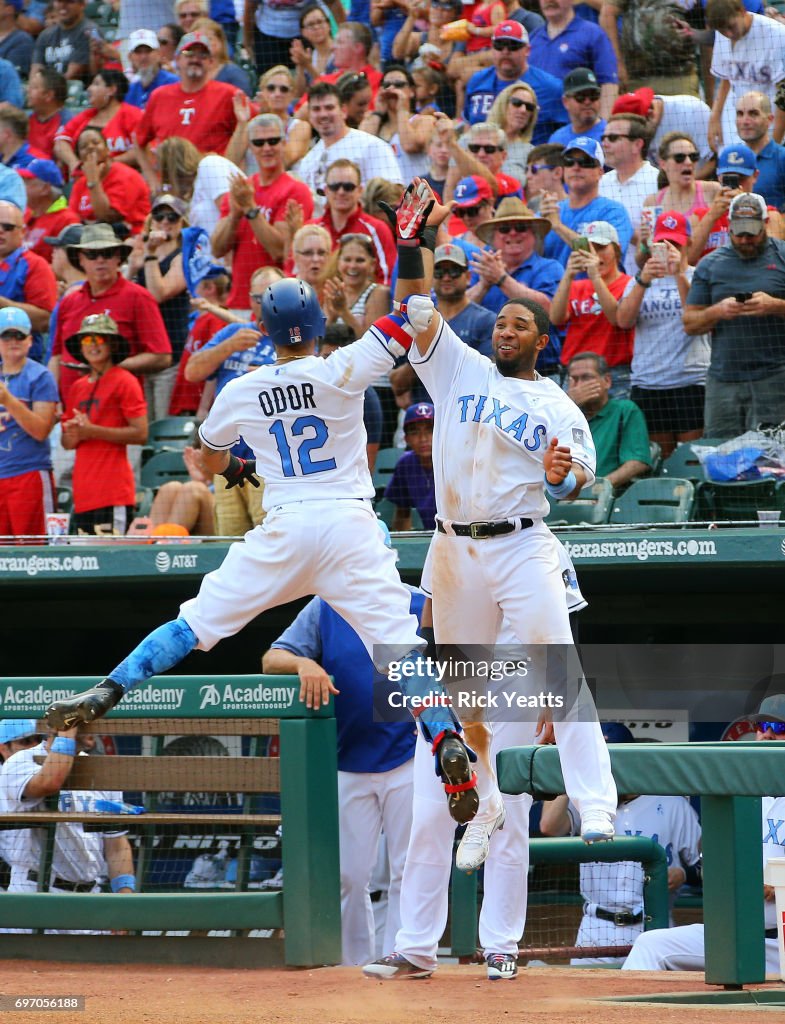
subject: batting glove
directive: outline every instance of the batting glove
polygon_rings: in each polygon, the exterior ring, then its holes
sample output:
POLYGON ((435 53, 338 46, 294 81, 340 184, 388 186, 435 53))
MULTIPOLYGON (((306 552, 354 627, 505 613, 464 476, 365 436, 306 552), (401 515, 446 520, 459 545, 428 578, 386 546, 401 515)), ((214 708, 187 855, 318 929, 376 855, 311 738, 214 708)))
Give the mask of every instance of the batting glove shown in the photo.
POLYGON ((247 460, 230 455, 230 460, 228 466, 221 474, 227 481, 227 490, 235 486, 244 487, 246 480, 257 489, 260 485, 259 480, 255 477, 256 467, 255 460, 247 460))
POLYGON ((415 334, 425 331, 431 324, 435 310, 434 304, 430 295, 422 294, 412 294, 407 296, 402 300, 393 302, 395 311, 410 325, 415 334))
POLYGON ((414 246, 420 246, 428 217, 434 205, 433 195, 427 183, 422 182, 417 186, 409 184, 397 208, 393 208, 382 200, 379 205, 387 217, 393 230, 398 244, 414 246))

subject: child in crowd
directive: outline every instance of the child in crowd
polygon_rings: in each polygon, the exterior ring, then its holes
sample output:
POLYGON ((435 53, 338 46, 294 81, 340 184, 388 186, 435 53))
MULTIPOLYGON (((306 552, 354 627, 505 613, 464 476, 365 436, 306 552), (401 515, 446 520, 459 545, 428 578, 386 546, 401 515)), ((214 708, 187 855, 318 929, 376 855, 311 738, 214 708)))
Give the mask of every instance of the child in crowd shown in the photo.
POLYGON ((393 530, 403 531, 412 529, 411 509, 415 508, 420 516, 424 530, 435 530, 436 501, 432 457, 433 432, 435 412, 433 404, 422 402, 409 407, 405 413, 403 427, 405 439, 409 449, 396 464, 392 477, 385 491, 384 497, 396 506, 392 526, 393 530))

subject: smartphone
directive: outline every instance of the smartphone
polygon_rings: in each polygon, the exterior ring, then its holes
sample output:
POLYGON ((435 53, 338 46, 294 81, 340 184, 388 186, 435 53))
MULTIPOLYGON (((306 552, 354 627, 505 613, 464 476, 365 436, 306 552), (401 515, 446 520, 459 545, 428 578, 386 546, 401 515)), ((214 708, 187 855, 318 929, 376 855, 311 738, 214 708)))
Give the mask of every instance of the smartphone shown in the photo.
POLYGON ((741 176, 737 174, 729 173, 721 175, 721 183, 723 187, 734 190, 740 189, 741 176))
POLYGON ((579 236, 571 241, 571 247, 573 251, 586 252, 591 252, 589 240, 586 236, 579 236))
POLYGON ((743 303, 747 301, 752 299, 754 293, 750 292, 743 292, 735 295, 735 301, 739 303, 743 303))
POLYGON ((668 251, 666 243, 662 242, 656 242, 651 245, 651 254, 656 258, 663 261, 667 259, 668 251))

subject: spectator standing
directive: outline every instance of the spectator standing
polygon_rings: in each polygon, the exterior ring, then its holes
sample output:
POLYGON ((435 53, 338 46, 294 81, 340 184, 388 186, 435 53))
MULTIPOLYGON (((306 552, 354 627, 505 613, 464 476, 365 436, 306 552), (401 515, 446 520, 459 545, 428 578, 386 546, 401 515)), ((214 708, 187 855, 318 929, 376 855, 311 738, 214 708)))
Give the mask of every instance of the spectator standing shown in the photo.
POLYGON ((81 377, 80 373, 61 365, 65 350, 65 340, 78 332, 84 319, 91 314, 102 313, 111 317, 128 346, 129 354, 122 364, 123 368, 137 375, 156 372, 169 366, 172 360, 171 347, 158 306, 150 293, 140 286, 125 279, 120 272, 120 266, 129 256, 130 246, 120 242, 109 224, 96 224, 84 226, 80 242, 69 246, 66 253, 78 261, 85 275, 85 282, 61 300, 59 307, 49 367, 58 379, 64 407, 69 407, 69 392, 75 381, 81 377))
POLYGON ((0 158, 5 166, 16 170, 27 165, 32 159, 42 158, 46 155, 32 147, 27 140, 29 119, 25 111, 5 103, 0 105, 0 158))
POLYGON ((31 322, 24 310, 12 307, 0 308, 0 536, 42 536, 46 534, 45 513, 57 510, 49 438, 55 423, 58 396, 56 383, 49 371, 28 357, 33 343, 31 322))
POLYGON ((532 148, 532 139, 538 116, 538 104, 536 95, 531 87, 524 83, 516 84, 506 87, 497 97, 488 115, 488 124, 495 125, 503 130, 506 137, 506 151, 504 160, 500 168, 503 174, 510 176, 522 184, 526 183, 527 163, 528 155, 532 148))
MULTIPOLYGON (((617 58, 610 40, 605 31, 592 22, 576 16, 572 0, 540 0, 540 7, 546 23, 531 35, 530 64, 566 82, 567 76, 576 69, 591 69, 601 89, 600 112, 602 117, 608 117, 618 92, 617 58)), ((580 130, 574 134, 584 134, 580 130)))
POLYGON ((62 126, 66 124, 71 115, 65 108, 67 96, 67 83, 64 77, 52 68, 43 67, 33 71, 29 78, 27 92, 27 104, 31 111, 28 123, 28 140, 31 146, 45 154, 47 159, 54 159, 54 146, 55 136, 62 126))
POLYGON ((492 358, 491 336, 495 320, 494 312, 471 300, 467 294, 470 277, 468 261, 465 249, 455 243, 437 246, 434 256, 433 287, 439 310, 452 329, 469 346, 482 354, 492 358))
MULTIPOLYGON (((676 130, 661 138, 659 152, 661 173, 666 177, 666 186, 645 198, 643 209, 649 211, 648 215, 642 213, 641 232, 641 245, 648 243, 654 219, 664 210, 681 213, 689 218, 710 205, 722 188, 718 182, 706 182, 696 179, 696 170, 700 161, 700 153, 692 137, 683 131, 676 130)), ((643 259, 648 255, 644 252, 643 259)))
POLYGON ((150 29, 142 28, 132 32, 128 38, 128 57, 134 72, 134 77, 130 84, 125 99, 128 104, 143 110, 152 93, 162 85, 175 84, 178 80, 176 75, 162 67, 162 55, 156 33, 150 29))
POLYGON ((54 0, 53 10, 54 24, 44 29, 37 38, 33 54, 32 70, 37 70, 45 66, 52 67, 69 80, 82 80, 88 75, 90 68, 90 49, 91 33, 97 33, 97 29, 85 16, 86 0, 54 0))
POLYGON ((322 7, 316 3, 309 3, 301 12, 299 18, 299 35, 291 41, 289 57, 295 68, 295 96, 299 98, 314 81, 326 72, 332 58, 334 45, 330 20, 322 7))
POLYGON ((589 250, 574 250, 571 254, 551 307, 551 319, 556 326, 568 328, 562 345, 561 360, 563 366, 568 366, 573 358, 582 352, 591 351, 603 357, 611 376, 613 397, 629 397, 631 363, 633 350, 634 330, 619 328, 617 321, 617 306, 631 279, 619 270, 620 252, 617 232, 611 224, 599 220, 586 226, 585 235, 589 243, 589 250))
MULTIPOLYGON (((285 5, 279 5, 266 0, 245 0, 242 24, 243 40, 246 50, 255 56, 255 63, 258 70, 277 64, 291 65, 291 41, 300 34, 300 14, 310 5, 310 0, 297 0, 285 5)), ((325 6, 338 24, 346 22, 346 11, 339 0, 328 0, 325 6)))
POLYGON ((19 27, 18 17, 24 8, 24 0, 5 0, 0 5, 0 58, 9 61, 20 75, 26 79, 29 75, 34 46, 33 35, 19 27))
POLYGON ((631 91, 644 84, 662 95, 699 95, 696 54, 687 23, 677 15, 671 0, 603 0, 600 10, 599 25, 607 34, 617 55, 617 69, 620 84, 631 91))
POLYGON ((570 141, 565 148, 561 161, 564 168, 563 182, 568 195, 560 201, 554 193, 544 192, 540 201, 540 216, 549 219, 551 230, 545 241, 544 254, 566 266, 573 242, 577 237, 585 235, 585 227, 594 220, 611 223, 616 230, 623 259, 633 234, 632 223, 625 207, 618 202, 600 195, 599 186, 603 173, 603 148, 592 138, 580 136, 570 141))
POLYGON ((203 155, 190 140, 174 136, 164 140, 155 151, 153 158, 154 167, 161 180, 163 190, 171 190, 188 204, 188 218, 191 224, 201 227, 211 236, 220 219, 221 202, 228 193, 232 177, 244 174, 231 160, 214 153, 203 155))
POLYGON ((753 193, 736 195, 730 205, 729 215, 730 242, 704 257, 697 266, 685 304, 683 320, 686 333, 692 336, 712 332, 711 356, 706 385, 705 432, 710 437, 728 439, 761 425, 778 425, 785 420, 785 335, 782 330, 782 319, 785 314, 785 242, 769 237, 767 230, 769 215, 764 199, 753 193))
POLYGON ((231 85, 239 89, 249 97, 253 94, 251 81, 247 72, 231 60, 226 34, 220 24, 211 18, 203 17, 195 22, 192 31, 203 33, 209 40, 211 51, 214 61, 211 73, 211 79, 231 85))
POLYGON ((65 346, 72 359, 89 366, 89 374, 78 379, 70 390, 62 423, 62 444, 65 449, 77 449, 73 473, 73 532, 125 534, 133 518, 136 501, 136 488, 133 469, 128 459, 127 446, 145 444, 148 433, 147 409, 139 380, 119 365, 129 357, 129 344, 119 333, 117 323, 107 314, 91 314, 84 318, 78 331, 66 339, 65 346))
POLYGON ((293 276, 305 281, 320 293, 324 277, 324 271, 333 246, 333 239, 325 226, 321 223, 310 223, 298 229, 294 236, 292 246, 293 265, 292 272, 293 276))
POLYGON ((563 146, 576 136, 587 136, 600 142, 605 128, 605 120, 600 113, 601 90, 599 82, 594 72, 589 68, 577 67, 565 75, 562 102, 569 117, 569 124, 560 127, 553 133, 548 141, 563 146))
POLYGON ((18 172, 24 181, 27 195, 27 213, 25 225, 24 247, 40 256, 51 264, 52 260, 52 249, 46 240, 46 236, 56 236, 69 225, 79 223, 79 218, 69 207, 63 192, 64 182, 59 168, 52 160, 34 159, 29 165, 18 172))
POLYGON ((613 113, 630 113, 645 117, 653 134, 649 147, 649 158, 652 163, 661 165, 660 148, 664 137, 674 131, 685 132, 694 140, 700 156, 701 166, 714 159, 713 150, 708 138, 710 109, 704 101, 693 95, 657 95, 649 87, 642 87, 633 92, 619 96, 614 104, 613 113))
MULTIPOLYGON (((374 37, 368 25, 357 22, 344 22, 339 28, 334 40, 331 64, 332 70, 322 75, 320 80, 335 84, 346 73, 364 74, 375 96, 382 79, 382 73, 369 62, 374 37)), ((384 59, 389 62, 389 56, 384 59)))
POLYGON ((293 207, 302 209, 302 219, 309 220, 313 211, 312 197, 305 183, 296 180, 284 170, 284 129, 281 120, 275 114, 261 114, 249 122, 248 135, 259 170, 250 179, 237 174, 231 181, 229 192, 221 202, 221 218, 213 232, 211 243, 214 255, 219 258, 232 254, 232 288, 228 301, 231 309, 247 309, 250 277, 255 269, 265 266, 281 266, 291 245, 291 235, 286 213, 293 207))
POLYGON ((448 130, 446 135, 453 163, 449 168, 444 190, 445 197, 456 195, 452 190, 459 178, 477 177, 486 179, 496 199, 496 204, 506 196, 523 197, 523 186, 519 180, 502 172, 502 168, 507 158, 508 137, 504 129, 495 124, 483 122, 473 125, 458 138, 455 130, 448 130))
POLYGON ((396 158, 403 181, 407 182, 427 171, 430 162, 425 148, 434 131, 435 120, 432 114, 416 114, 415 109, 415 84, 411 73, 401 64, 389 64, 385 69, 372 109, 368 111, 361 125, 361 130, 368 132, 388 143, 396 158))
POLYGON ((24 249, 24 224, 22 210, 12 203, 0 200, 0 308, 14 307, 24 310, 31 322, 33 333, 33 343, 29 356, 39 362, 43 360, 44 352, 42 335, 49 329, 49 318, 57 299, 57 287, 53 272, 47 261, 40 256, 24 249))
POLYGON ((112 160, 107 143, 100 130, 88 127, 82 130, 77 143, 78 166, 75 170, 73 185, 69 199, 69 206, 85 224, 98 222, 113 223, 125 222, 134 235, 141 230, 150 209, 149 189, 140 173, 120 160, 112 160))
POLYGON ((412 529, 412 508, 417 509, 424 529, 431 531, 435 529, 436 502, 432 455, 433 433, 435 415, 434 406, 426 401, 411 405, 405 412, 403 420, 403 431, 408 451, 401 456, 385 489, 384 497, 395 506, 391 529, 398 531, 408 531, 412 529))
POLYGON ((631 400, 622 398, 610 398, 611 377, 603 357, 595 353, 585 351, 573 357, 567 368, 568 394, 585 416, 589 424, 597 458, 596 477, 606 477, 616 489, 623 488, 635 478, 648 473, 651 467, 651 460, 648 434, 643 413, 631 400))
MULTIPOLYGON (((293 76, 290 69, 281 64, 266 70, 259 79, 258 91, 254 101, 258 107, 260 113, 272 113, 277 115, 285 126, 284 158, 287 169, 304 156, 310 147, 313 140, 312 129, 308 121, 290 115, 289 110, 294 92, 293 76)), ((250 105, 245 103, 242 112, 236 108, 240 122, 246 117, 250 120, 251 114, 250 105)), ((359 84, 367 90, 367 82, 363 75, 359 84)))
POLYGON ((635 329, 630 397, 644 413, 651 441, 660 445, 662 458, 667 458, 679 443, 698 439, 703 433, 706 373, 710 348, 706 337, 691 338, 685 333, 682 323, 683 306, 694 274, 687 261, 690 236, 689 222, 683 212, 665 210, 657 217, 653 232, 652 244, 667 243, 663 253, 661 244, 654 256, 650 256, 627 289, 617 308, 616 318, 618 327, 635 329))
POLYGON ((755 191, 764 197, 768 205, 781 209, 785 203, 785 148, 772 139, 770 130, 774 120, 769 97, 762 92, 754 91, 741 96, 736 103, 736 130, 743 143, 751 149, 756 156, 758 176, 755 182, 755 191))
POLYGON ((59 130, 55 138, 54 151, 57 159, 68 168, 69 174, 73 173, 79 162, 75 149, 82 131, 88 127, 99 129, 106 142, 111 157, 125 163, 135 163, 134 134, 143 115, 138 108, 124 101, 129 87, 128 80, 122 71, 104 69, 94 76, 87 90, 90 106, 73 117, 59 130))

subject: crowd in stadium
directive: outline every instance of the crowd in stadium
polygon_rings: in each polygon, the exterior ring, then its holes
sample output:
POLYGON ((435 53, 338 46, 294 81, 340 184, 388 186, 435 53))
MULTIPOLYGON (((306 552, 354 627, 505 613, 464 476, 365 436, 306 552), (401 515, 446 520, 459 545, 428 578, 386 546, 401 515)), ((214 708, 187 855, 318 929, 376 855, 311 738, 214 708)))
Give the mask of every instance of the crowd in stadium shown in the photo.
MULTIPOLYGON (((455 212, 439 233, 433 289, 445 317, 467 344, 489 355, 493 319, 508 298, 534 300, 551 316, 550 342, 536 368, 559 381, 589 419, 598 449, 598 471, 618 492, 687 441, 728 438, 785 420, 785 223, 785 18, 759 0, 611 1, 503 0, 475 4, 452 0, 292 0, 113 0, 2 0, 0 18, 0 536, 40 536, 66 493, 72 532, 124 534, 139 511, 193 533, 238 534, 260 520, 262 503, 205 476, 194 449, 181 456, 179 476, 143 508, 142 453, 151 425, 171 416, 203 418, 224 383, 276 357, 260 327, 258 302, 266 285, 282 276, 298 276, 317 288, 328 323, 323 355, 351 342, 391 308, 397 254, 384 205, 395 207, 411 178, 421 175, 455 212)), ((380 449, 402 448, 428 430, 427 393, 405 359, 367 393, 365 415, 370 467, 380 449)), ((432 521, 432 473, 423 447, 414 490, 396 485, 387 493, 396 527, 432 521)))

